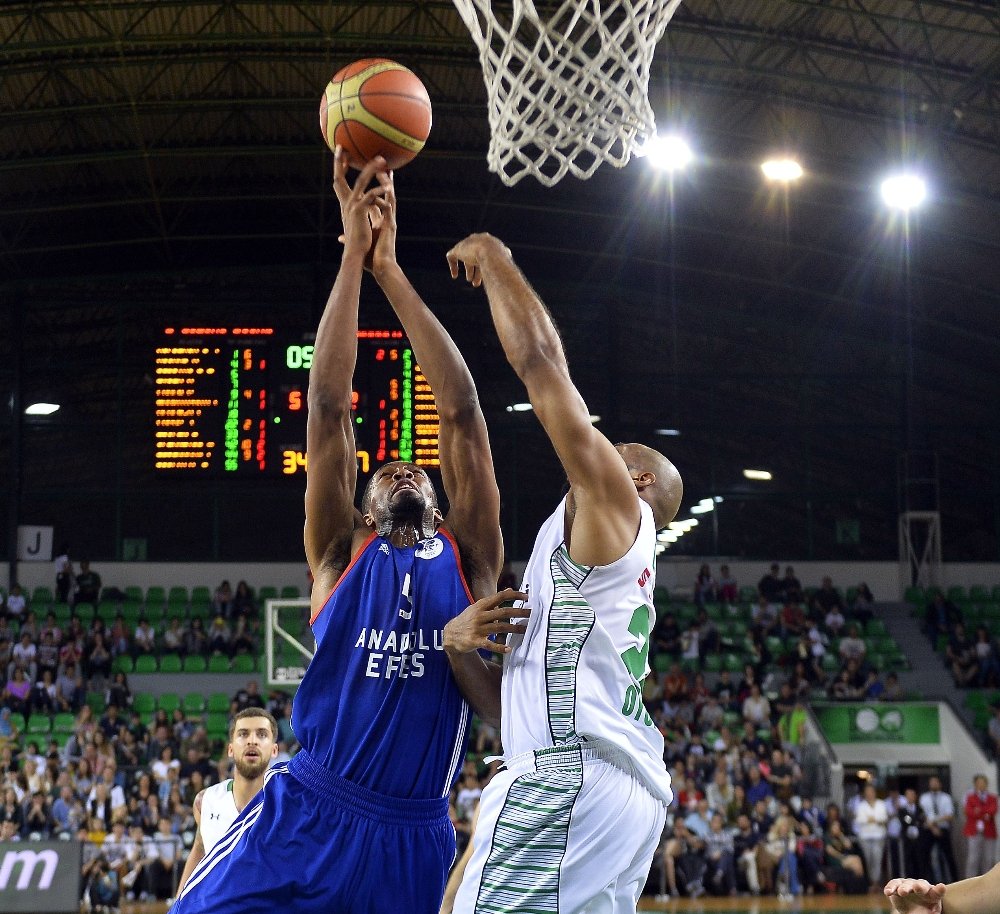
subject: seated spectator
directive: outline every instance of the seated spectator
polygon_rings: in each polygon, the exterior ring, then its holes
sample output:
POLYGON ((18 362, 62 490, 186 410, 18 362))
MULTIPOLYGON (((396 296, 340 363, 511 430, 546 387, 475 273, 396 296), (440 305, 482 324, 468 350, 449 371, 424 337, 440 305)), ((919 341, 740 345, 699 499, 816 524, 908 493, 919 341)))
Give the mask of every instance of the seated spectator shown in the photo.
POLYGON ((751 765, 747 772, 747 783, 745 788, 747 801, 752 807, 762 800, 766 803, 774 797, 774 792, 769 782, 765 780, 758 765, 751 765))
POLYGON ((239 615, 235 622, 232 637, 231 648, 234 655, 242 653, 247 653, 252 654, 256 652, 256 639, 246 615, 239 615))
POLYGON ((706 602, 715 602, 717 599, 717 585, 710 571, 710 567, 707 563, 701 565, 695 581, 693 591, 694 601, 699 607, 703 607, 706 602))
POLYGON ((170 817, 164 817, 158 820, 152 843, 156 856, 146 864, 150 894, 159 899, 171 898, 176 883, 177 871, 182 863, 183 846, 180 837, 172 832, 170 817))
POLYGON ((163 648, 165 652, 182 654, 186 653, 185 638, 185 627, 179 617, 173 616, 170 620, 166 629, 162 637, 163 648))
POLYGON ((121 894, 118 871, 112 867, 105 853, 99 853, 87 869, 85 883, 85 895, 89 902, 90 909, 95 912, 108 912, 117 911, 120 903, 121 894))
POLYGON ((133 652, 135 656, 153 654, 157 654, 156 643, 156 636, 155 629, 145 617, 141 617, 134 633, 133 640, 133 652))
POLYGON ((47 715, 51 715, 55 713, 57 705, 56 698, 56 687, 50 670, 46 669, 42 673, 42 677, 33 685, 29 699, 32 713, 39 713, 47 715))
POLYGON ((110 651, 105 642, 103 634, 99 632, 95 634, 92 644, 84 654, 83 665, 87 681, 89 691, 103 691, 107 680, 110 676, 113 659, 110 651))
POLYGON ((89 561, 83 560, 80 564, 80 572, 76 575, 75 583, 74 606, 85 603, 96 605, 99 601, 101 586, 101 576, 90 569, 89 561))
POLYGON ((208 651, 208 640, 202 619, 196 616, 192 621, 190 626, 184 634, 184 647, 186 655, 205 655, 208 651))
POLYGON ((738 600, 738 583, 731 573, 728 565, 721 565, 718 584, 719 592, 719 599, 723 602, 729 604, 735 604, 738 600))
POLYGON ((0 695, 0 703, 13 712, 18 713, 26 717, 30 716, 30 705, 31 683, 27 678, 23 668, 15 663, 10 677, 7 681, 3 691, 0 695))
POLYGON ((233 697, 231 704, 231 714, 235 715, 241 711, 249 707, 258 707, 262 708, 266 707, 266 703, 263 698, 259 693, 259 688, 256 680, 249 680, 245 688, 238 690, 233 697))
POLYGON ((831 637, 839 637, 841 631, 846 623, 846 618, 838 606, 833 606, 824 618, 824 624, 825 628, 831 637))
POLYGON ((689 687, 688 678, 679 664, 675 663, 670 668, 663 680, 663 687, 664 699, 669 702, 677 700, 686 695, 689 687))
POLYGON ((12 648, 12 659, 7 669, 8 679, 16 666, 20 667, 29 681, 29 686, 37 677, 37 647, 31 639, 30 632, 22 631, 20 639, 12 648))
POLYGON ((793 602, 788 602, 782 608, 779 619, 781 635, 784 639, 795 639, 807 632, 809 625, 804 611, 799 603, 793 602))
POLYGON ((217 615, 206 632, 209 652, 216 654, 223 654, 227 656, 232 656, 232 633, 223 615, 217 615))
POLYGON ((761 728, 769 726, 771 713, 770 702, 763 694, 759 685, 755 682, 751 687, 750 694, 743 702, 741 713, 745 721, 753 723, 755 727, 761 728))
POLYGON ((781 581, 782 602, 787 603, 800 604, 804 602, 805 598, 803 589, 800 581, 795 574, 792 566, 787 566, 785 570, 785 574, 781 581))
POLYGON ((62 638, 62 631, 58 624, 54 613, 50 611, 47 614, 44 622, 40 630, 40 638, 44 639, 46 633, 51 634, 53 643, 59 648, 62 638))
POLYGON ((53 639, 52 630, 42 632, 41 641, 37 648, 36 657, 38 676, 48 670, 54 680, 57 675, 59 663, 59 646, 53 639))
POLYGON ((948 634, 956 624, 961 623, 963 619, 961 611, 938 590, 926 608, 925 615, 925 624, 928 634, 932 641, 936 640, 937 636, 941 634, 948 634))
MULTIPOLYGON (((127 675, 123 671, 119 671, 114 674, 113 680, 106 693, 105 700, 109 708, 113 707, 124 710, 131 706, 133 699, 132 693, 128 683, 127 675)), ((115 730, 113 736, 117 736, 117 720, 115 730)))
POLYGON ((779 634, 779 614, 777 606, 762 593, 752 610, 752 622, 753 630, 765 637, 779 634))
POLYGON ((130 655, 132 651, 131 633, 128 625, 124 617, 123 612, 119 611, 116 615, 115 619, 108 634, 108 642, 114 655, 130 655))
POLYGON ((851 606, 849 608, 854 618, 865 625, 870 619, 874 617, 874 597, 872 592, 866 582, 861 582, 857 587, 851 606))
POLYGON ((675 821, 672 837, 665 843, 663 851, 663 867, 671 897, 679 897, 678 885, 682 886, 685 893, 693 898, 698 898, 705 893, 703 879, 706 867, 704 856, 704 842, 687 829, 683 820, 679 818, 675 821))
POLYGON ((885 686, 880 697, 880 701, 900 701, 905 700, 905 695, 899 682, 898 675, 894 672, 888 672, 885 677, 885 686))
POLYGON ((998 657, 997 647, 986 626, 981 625, 977 627, 974 647, 977 663, 976 685, 981 688, 1000 686, 1000 657, 998 657))
POLYGON ((777 563, 773 563, 770 567, 769 572, 762 576, 758 584, 758 595, 764 599, 767 603, 772 603, 777 604, 782 599, 783 591, 783 586, 779 574, 780 567, 777 563))
POLYGON ((681 653, 681 631, 673 613, 667 611, 657 622, 651 635, 652 645, 655 653, 663 653, 678 658, 681 653))
POLYGON ((978 666, 976 648, 973 642, 968 638, 963 624, 959 622, 955 624, 947 645, 945 654, 955 682, 960 687, 968 686, 976 677, 978 673, 978 666))
POLYGON ((27 599, 20 584, 14 583, 11 587, 9 593, 3 603, 2 607, 4 616, 20 623, 27 613, 27 599))
POLYGON ((841 595, 833 585, 831 577, 826 576, 822 578, 821 587, 813 594, 812 602, 815 618, 825 618, 830 612, 833 607, 837 607, 842 615, 846 609, 841 595))
POLYGON ((829 881, 834 883, 840 891, 852 894, 860 894, 865 892, 868 887, 859 843, 854 838, 845 832, 839 819, 829 817, 824 842, 824 873, 829 881))
POLYGON ((213 608, 215 615, 220 616, 224 618, 230 614, 230 609, 233 597, 231 586, 228 580, 223 580, 213 595, 213 608))
POLYGON ((777 892, 779 899, 787 900, 802 893, 798 875, 797 838, 793 828, 794 822, 789 816, 779 816, 768 832, 764 847, 766 865, 762 868, 759 856, 758 863, 762 889, 768 877, 776 883, 777 892), (768 863, 770 867, 770 873, 765 876, 768 863))
POLYGON ((257 617, 257 609, 253 593, 246 581, 242 580, 238 582, 230 606, 230 615, 235 618, 242 616, 252 619, 257 617))
MULTIPOLYGON (((17 744, 21 735, 19 730, 14 724, 11 719, 12 709, 5 705, 0 708, 0 752, 17 744)), ((0 774, 4 773, 2 768, 0 768, 0 774)))
POLYGON ((86 692, 82 679, 78 674, 75 663, 70 662, 61 664, 56 680, 56 699, 58 712, 64 712, 75 713, 79 711, 85 700, 86 692))
POLYGON ((850 660, 854 660, 863 661, 867 650, 865 642, 861 637, 857 626, 852 624, 848 629, 848 635, 842 638, 838 649, 841 660, 845 663, 850 660))

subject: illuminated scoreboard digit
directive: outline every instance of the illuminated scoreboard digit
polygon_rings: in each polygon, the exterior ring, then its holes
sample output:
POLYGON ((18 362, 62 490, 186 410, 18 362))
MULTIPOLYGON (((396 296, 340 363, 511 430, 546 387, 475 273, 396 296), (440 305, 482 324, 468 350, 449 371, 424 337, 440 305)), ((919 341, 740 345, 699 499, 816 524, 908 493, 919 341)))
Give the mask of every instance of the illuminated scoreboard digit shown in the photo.
MULTIPOLYGON (((155 468, 170 475, 205 476, 298 475, 306 471, 306 428, 308 376, 315 352, 311 339, 279 337, 271 327, 185 327, 165 329, 163 342, 155 350, 155 468)), ((439 420, 433 395, 401 330, 363 329, 358 331, 358 358, 352 394, 352 413, 360 472, 365 475, 382 462, 399 459, 430 467, 439 466, 438 442, 439 420)))

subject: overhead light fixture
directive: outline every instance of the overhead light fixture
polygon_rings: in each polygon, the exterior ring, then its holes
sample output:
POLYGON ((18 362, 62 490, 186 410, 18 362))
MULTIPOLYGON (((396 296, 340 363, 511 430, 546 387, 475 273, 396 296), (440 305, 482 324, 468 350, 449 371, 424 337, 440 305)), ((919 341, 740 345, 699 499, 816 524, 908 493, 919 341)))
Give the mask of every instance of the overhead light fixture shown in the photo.
POLYGON ((927 196, 927 186, 925 180, 917 174, 911 173, 901 173, 885 178, 880 188, 882 198, 885 204, 891 208, 903 211, 908 211, 918 206, 924 202, 927 196))
POLYGON ((776 182, 789 183, 797 180, 803 176, 804 172, 802 167, 796 160, 789 158, 777 158, 767 160, 761 164, 762 172, 768 180, 776 182))
POLYGON ((662 436, 676 437, 681 435, 681 431, 679 429, 671 428, 660 428, 658 429, 654 429, 654 434, 662 436))
POLYGON ((758 469, 743 469, 743 476, 747 479, 751 480, 768 481, 772 480, 772 474, 770 471, 758 469))
POLYGON ((717 504, 723 503, 724 499, 722 496, 714 496, 713 501, 717 504))
POLYGON ((700 515, 714 510, 714 506, 710 505, 702 505, 698 505, 692 506, 691 513, 700 515))
POLYGON ((529 402, 522 402, 520 403, 516 403, 506 406, 506 412, 521 412, 532 411, 534 406, 529 402))
POLYGON ((675 135, 664 135, 656 134, 633 153, 638 157, 645 157, 649 159, 651 165, 661 170, 672 172, 681 170, 691 163, 694 157, 691 147, 682 137, 675 135))
POLYGON ((667 530, 671 532, 677 533, 681 533, 685 532, 685 526, 684 522, 680 521, 673 521, 668 524, 667 530))
POLYGON ((671 531, 667 531, 663 538, 664 542, 672 543, 676 542, 679 538, 680 534, 671 531))
POLYGON ((26 415, 41 416, 47 416, 53 414, 61 408, 59 404, 44 402, 37 402, 29 405, 24 411, 26 415))

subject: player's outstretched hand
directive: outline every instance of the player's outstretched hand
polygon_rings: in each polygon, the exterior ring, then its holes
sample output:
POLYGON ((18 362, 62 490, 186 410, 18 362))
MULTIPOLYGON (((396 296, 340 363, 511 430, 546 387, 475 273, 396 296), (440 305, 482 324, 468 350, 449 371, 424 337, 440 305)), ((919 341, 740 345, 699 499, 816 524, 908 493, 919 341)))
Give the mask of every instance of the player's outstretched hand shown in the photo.
POLYGON ((502 252, 507 258, 511 258, 511 251, 499 239, 487 233, 475 233, 464 239, 446 253, 452 279, 458 278, 460 263, 464 264, 467 281, 476 288, 482 284, 481 264, 484 259, 492 254, 502 252))
POLYGON ((887 883, 883 893, 888 897, 893 910, 898 914, 942 914, 942 902, 947 888, 944 883, 932 884, 923 879, 897 878, 887 883))
POLYGON ((525 606, 514 608, 511 602, 528 600, 527 594, 508 588, 494 595, 477 601, 447 623, 443 630, 443 645, 446 652, 454 654, 463 654, 483 649, 507 654, 510 649, 506 642, 493 640, 497 635, 524 634, 525 624, 510 621, 516 618, 527 619, 531 611, 525 606))
MULTIPOLYGON (((334 152, 334 166, 333 187, 340 205, 344 234, 339 238, 345 246, 345 255, 355 251, 362 251, 366 257, 370 257, 377 229, 381 226, 382 216, 389 206, 386 196, 387 191, 391 189, 391 183, 384 158, 378 157, 366 163, 352 187, 347 183, 348 155, 339 145, 334 152), (369 189, 373 179, 377 179, 377 183, 369 189)), ((371 267, 370 260, 365 266, 371 267)))

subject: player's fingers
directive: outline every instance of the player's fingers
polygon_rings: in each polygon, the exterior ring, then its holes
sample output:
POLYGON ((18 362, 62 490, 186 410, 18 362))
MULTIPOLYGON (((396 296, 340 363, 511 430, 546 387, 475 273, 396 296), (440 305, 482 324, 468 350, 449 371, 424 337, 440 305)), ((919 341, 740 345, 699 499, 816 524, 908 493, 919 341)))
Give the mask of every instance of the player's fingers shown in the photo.
POLYGON ((459 274, 459 262, 453 248, 447 252, 446 259, 448 263, 450 274, 452 279, 456 279, 459 274))
MULTIPOLYGON (((354 186, 355 192, 361 194, 371 183, 373 178, 378 172, 386 170, 387 163, 382 156, 377 156, 365 163, 354 186)), ((375 190, 381 191, 380 187, 375 190)))
POLYGON ((481 285, 482 281, 482 276, 478 264, 473 268, 473 278, 471 281, 472 285, 477 288, 481 285))
POLYGON ((497 633, 512 634, 523 634, 526 630, 526 624, 500 623, 495 630, 497 633))
POLYGON ((500 602, 504 602, 522 600, 528 600, 528 594, 515 589, 508 587, 496 594, 494 598, 495 599, 500 602))
POLYGON ((346 180, 346 174, 348 163, 348 157, 345 150, 338 145, 334 151, 333 182, 333 187, 337 195, 338 199, 343 199, 343 194, 348 194, 350 190, 346 180))

